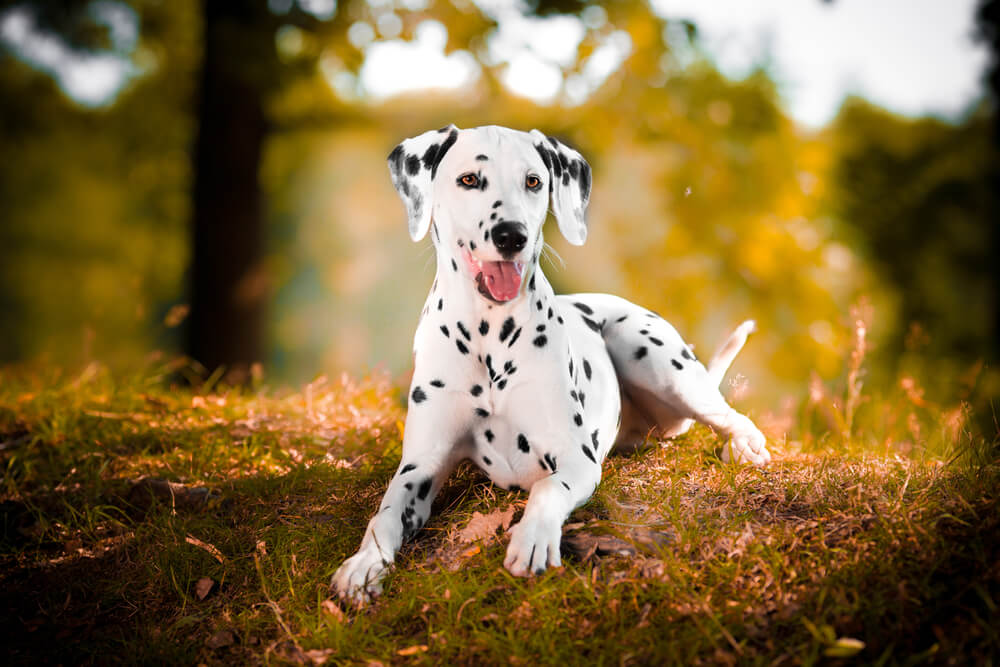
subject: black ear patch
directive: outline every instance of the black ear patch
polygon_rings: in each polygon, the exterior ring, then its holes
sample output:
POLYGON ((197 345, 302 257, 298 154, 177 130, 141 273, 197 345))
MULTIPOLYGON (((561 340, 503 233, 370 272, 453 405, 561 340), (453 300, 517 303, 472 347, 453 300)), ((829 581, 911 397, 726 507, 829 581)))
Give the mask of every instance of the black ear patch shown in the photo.
POLYGON ((436 171, 441 161, 453 144, 457 141, 458 131, 453 129, 441 144, 433 144, 428 147, 421 159, 424 167, 430 169, 432 180, 436 175, 436 171))
POLYGON ((418 173, 420 166, 420 162, 419 158, 415 155, 409 155, 406 159, 406 171, 409 176, 414 176, 418 173))

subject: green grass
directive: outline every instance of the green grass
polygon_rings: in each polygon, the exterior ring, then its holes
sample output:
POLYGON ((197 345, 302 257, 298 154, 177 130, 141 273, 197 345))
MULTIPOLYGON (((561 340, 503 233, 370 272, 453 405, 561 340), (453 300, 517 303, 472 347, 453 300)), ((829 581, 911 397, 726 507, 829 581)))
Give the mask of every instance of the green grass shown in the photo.
POLYGON ((384 378, 320 380, 300 391, 206 387, 197 392, 168 384, 177 368, 169 365, 121 379, 94 365, 73 378, 8 369, 0 371, 0 462, 5 470, 0 495, 0 602, 4 664, 105 663, 504 663, 514 664, 815 663, 858 651, 852 660, 870 663, 992 663, 1000 657, 1000 475, 995 440, 972 436, 944 408, 886 421, 885 412, 906 413, 906 397, 867 398, 867 408, 838 421, 836 404, 815 393, 785 440, 777 433, 774 463, 766 470, 723 465, 715 455, 719 440, 704 429, 630 456, 611 456, 595 498, 572 515, 566 531, 585 546, 579 556, 564 554, 564 567, 530 579, 514 579, 503 569, 504 535, 464 543, 461 533, 474 514, 522 508, 526 496, 496 489, 474 467, 462 467, 441 492, 427 527, 401 551, 382 598, 365 610, 343 609, 326 601, 329 576, 355 548, 400 457, 401 392, 384 378), (605 544, 632 545, 628 556, 585 548, 599 537, 605 544), (198 581, 212 579, 209 595, 199 599, 198 581), (912 435, 918 418, 924 438, 912 435))

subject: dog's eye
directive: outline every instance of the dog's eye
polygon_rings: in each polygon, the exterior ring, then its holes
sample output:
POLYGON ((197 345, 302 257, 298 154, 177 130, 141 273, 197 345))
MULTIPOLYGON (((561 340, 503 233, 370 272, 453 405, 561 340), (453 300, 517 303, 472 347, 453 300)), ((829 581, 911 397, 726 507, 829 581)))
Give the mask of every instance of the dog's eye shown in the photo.
POLYGON ((477 175, 472 173, 468 173, 461 176, 459 180, 460 184, 466 187, 471 188, 477 187, 479 183, 479 179, 477 175))
POLYGON ((531 190, 535 190, 539 188, 541 184, 540 180, 537 176, 533 175, 527 175, 525 183, 526 187, 531 190))

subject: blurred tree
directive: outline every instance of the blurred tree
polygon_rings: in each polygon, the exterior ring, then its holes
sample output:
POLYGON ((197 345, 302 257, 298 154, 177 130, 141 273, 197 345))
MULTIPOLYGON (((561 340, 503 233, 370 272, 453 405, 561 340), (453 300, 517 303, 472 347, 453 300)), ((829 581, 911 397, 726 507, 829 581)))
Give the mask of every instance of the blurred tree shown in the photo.
POLYGON ((901 325, 888 342, 889 358, 898 358, 911 323, 930 333, 926 348, 939 356, 970 360, 997 353, 994 307, 996 303, 995 256, 991 251, 997 217, 996 202, 990 178, 994 156, 990 139, 991 118, 983 112, 974 113, 964 122, 956 125, 929 118, 913 120, 900 118, 855 98, 845 104, 832 127, 835 158, 833 202, 837 216, 855 233, 859 245, 886 280, 897 289, 901 302, 901 325))

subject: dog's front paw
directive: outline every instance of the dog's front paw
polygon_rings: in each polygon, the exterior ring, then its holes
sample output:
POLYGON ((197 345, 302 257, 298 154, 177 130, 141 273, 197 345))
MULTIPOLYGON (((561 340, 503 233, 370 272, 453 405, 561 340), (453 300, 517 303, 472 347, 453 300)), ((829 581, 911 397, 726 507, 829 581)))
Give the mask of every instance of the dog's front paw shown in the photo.
POLYGON ((722 457, 725 462, 733 462, 741 464, 748 463, 763 466, 770 462, 771 456, 766 446, 766 437, 747 419, 748 427, 734 433, 731 439, 723 448, 722 457))
POLYGON ((544 517, 532 519, 527 518, 510 528, 511 538, 503 565, 515 576, 528 576, 533 573, 540 574, 548 567, 561 567, 560 544, 562 536, 562 521, 544 517))
POLYGON ((362 606, 370 602, 382 592, 382 580, 386 575, 388 566, 377 549, 366 549, 359 551, 344 562, 333 575, 330 586, 330 592, 347 602, 362 606))

